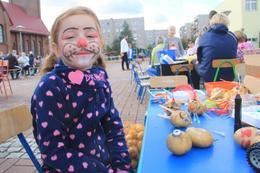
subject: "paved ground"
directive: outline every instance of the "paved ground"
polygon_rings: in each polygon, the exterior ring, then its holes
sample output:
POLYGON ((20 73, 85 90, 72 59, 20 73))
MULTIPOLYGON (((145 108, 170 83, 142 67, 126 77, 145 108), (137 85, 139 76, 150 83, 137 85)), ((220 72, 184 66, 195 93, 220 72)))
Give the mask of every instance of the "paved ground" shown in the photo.
MULTIPOLYGON (((134 90, 134 86, 130 83, 130 71, 122 71, 120 62, 108 62, 107 65, 107 70, 110 78, 110 82, 112 87, 114 100, 116 106, 120 113, 122 120, 127 121, 143 123, 144 117, 148 102, 148 99, 146 98, 143 104, 138 104, 134 90)), ((0 173, 32 173, 36 171, 29 158, 20 144, 16 137, 15 137, 0 145, 0 173)), ((34 90, 34 89, 40 78, 40 75, 29 77, 11 81, 14 93, 15 94, 8 99, 9 100, 5 99, 4 95, 0 93, 0 111, 20 104, 25 103, 29 105, 31 96, 34 90)), ((25 134, 28 141, 35 154, 39 159, 39 152, 36 145, 30 129, 25 134)))

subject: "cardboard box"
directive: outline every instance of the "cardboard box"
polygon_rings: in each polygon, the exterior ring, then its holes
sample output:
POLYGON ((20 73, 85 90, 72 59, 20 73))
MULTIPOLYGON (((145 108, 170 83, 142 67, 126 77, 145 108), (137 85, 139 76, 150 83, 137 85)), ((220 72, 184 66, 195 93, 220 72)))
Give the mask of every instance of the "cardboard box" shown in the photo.
POLYGON ((245 58, 245 71, 246 75, 244 81, 245 86, 249 89, 251 93, 255 94, 260 93, 260 54, 255 54, 253 55, 245 55, 244 60, 245 58))

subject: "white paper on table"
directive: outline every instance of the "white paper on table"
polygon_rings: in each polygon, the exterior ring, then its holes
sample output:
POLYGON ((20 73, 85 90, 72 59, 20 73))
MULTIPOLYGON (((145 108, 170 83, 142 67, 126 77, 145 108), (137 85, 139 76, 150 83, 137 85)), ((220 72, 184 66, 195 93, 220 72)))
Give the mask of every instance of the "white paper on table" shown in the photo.
MULTIPOLYGON (((252 106, 243 107, 242 110, 242 114, 241 116, 242 122, 246 123, 255 127, 260 128, 260 112, 258 112, 260 109, 260 105, 254 105, 252 106)), ((233 109, 232 116, 234 119, 234 112, 235 112, 233 109)))

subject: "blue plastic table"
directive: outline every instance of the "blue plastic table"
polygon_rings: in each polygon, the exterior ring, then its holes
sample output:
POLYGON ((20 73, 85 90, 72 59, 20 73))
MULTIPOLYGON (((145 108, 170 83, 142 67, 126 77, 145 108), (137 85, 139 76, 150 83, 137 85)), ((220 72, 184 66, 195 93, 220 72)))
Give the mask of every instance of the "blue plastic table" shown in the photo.
POLYGON ((233 139, 233 128, 234 120, 231 118, 221 117, 211 114, 212 120, 205 117, 200 117, 200 124, 193 123, 193 126, 205 128, 210 131, 219 131, 225 133, 225 137, 212 133, 214 137, 215 141, 212 147, 204 149, 196 148, 193 147, 186 155, 178 156, 171 154, 167 148, 166 140, 168 135, 173 131, 174 127, 169 120, 156 115, 161 114, 165 113, 159 106, 158 104, 150 103, 148 109, 148 113, 146 121, 142 150, 139 161, 137 173, 213 173, 249 173, 254 172, 247 162, 246 157, 246 150, 242 149, 233 139))

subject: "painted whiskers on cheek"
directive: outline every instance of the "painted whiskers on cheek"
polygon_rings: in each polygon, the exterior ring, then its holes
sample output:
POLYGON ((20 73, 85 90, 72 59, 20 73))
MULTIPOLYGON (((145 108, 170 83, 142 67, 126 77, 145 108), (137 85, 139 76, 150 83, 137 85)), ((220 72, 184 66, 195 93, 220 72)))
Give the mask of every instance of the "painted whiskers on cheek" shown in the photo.
POLYGON ((101 50, 99 44, 95 41, 91 41, 89 42, 87 47, 78 48, 76 44, 72 43, 68 43, 64 44, 63 48, 62 49, 62 53, 65 58, 69 61, 72 61, 73 60, 73 56, 79 54, 79 52, 84 51, 91 53, 93 53, 93 57, 91 58, 93 58, 99 55, 101 50))

